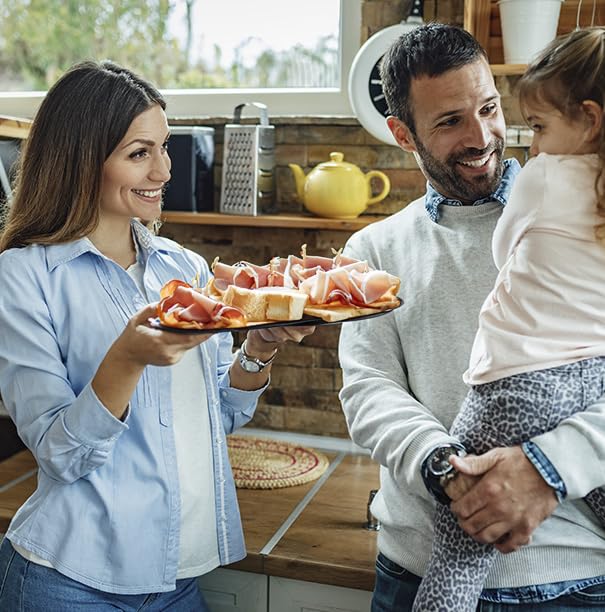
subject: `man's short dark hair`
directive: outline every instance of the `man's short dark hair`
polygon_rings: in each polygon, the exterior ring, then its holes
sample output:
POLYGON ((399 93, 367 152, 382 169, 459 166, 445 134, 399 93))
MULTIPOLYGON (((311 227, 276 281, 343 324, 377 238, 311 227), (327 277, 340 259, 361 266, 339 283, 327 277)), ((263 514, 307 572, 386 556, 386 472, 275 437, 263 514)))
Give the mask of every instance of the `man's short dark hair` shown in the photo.
POLYGON ((418 27, 400 36, 391 46, 382 59, 380 69, 383 90, 391 114, 404 122, 415 134, 415 124, 410 99, 410 91, 412 79, 425 76, 434 77, 487 57, 486 52, 472 35, 461 27, 437 23, 429 23, 418 27))

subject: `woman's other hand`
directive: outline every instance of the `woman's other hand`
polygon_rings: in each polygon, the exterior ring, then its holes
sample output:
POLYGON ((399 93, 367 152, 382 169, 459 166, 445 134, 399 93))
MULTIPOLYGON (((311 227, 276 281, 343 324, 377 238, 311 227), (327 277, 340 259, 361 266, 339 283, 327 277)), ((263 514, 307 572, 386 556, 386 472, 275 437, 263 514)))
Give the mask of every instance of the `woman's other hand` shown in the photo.
POLYGON ((249 331, 247 335, 247 345, 251 352, 255 347, 264 352, 274 352, 279 345, 288 342, 299 343, 308 335, 312 334, 315 330, 315 326, 287 326, 283 327, 274 327, 249 331))
MULTIPOLYGON (((314 332, 315 326, 287 326, 250 330, 247 334, 245 342, 246 354, 263 362, 271 362, 277 353, 279 346, 287 342, 299 343, 305 337, 314 332)), ((267 383, 271 367, 270 363, 260 371, 256 373, 250 373, 242 368, 236 355, 234 363, 230 370, 230 382, 233 387, 245 390, 252 390, 259 389, 267 383)))

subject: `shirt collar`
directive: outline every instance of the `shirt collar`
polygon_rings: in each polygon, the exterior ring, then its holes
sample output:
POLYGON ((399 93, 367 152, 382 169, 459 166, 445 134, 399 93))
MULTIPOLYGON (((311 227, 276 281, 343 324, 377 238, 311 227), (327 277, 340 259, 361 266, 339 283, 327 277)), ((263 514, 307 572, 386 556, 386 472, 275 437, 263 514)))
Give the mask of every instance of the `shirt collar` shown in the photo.
MULTIPOLYGON (((519 162, 514 158, 510 158, 503 162, 504 169, 501 181, 497 189, 491 194, 474 202, 471 206, 476 206, 495 201, 505 206, 507 202, 515 179, 521 168, 519 162)), ((458 200, 445 197, 435 190, 431 184, 427 181, 427 191, 425 195, 425 209, 430 219, 437 223, 439 222, 441 205, 456 206, 463 206, 462 202, 458 200)))
MULTIPOLYGON (((46 248, 46 255, 49 269, 52 270, 62 264, 70 261, 88 252, 104 257, 101 253, 87 237, 84 237, 79 239, 65 243, 48 245, 46 248)), ((156 236, 137 220, 132 220, 132 231, 139 248, 143 261, 146 261, 150 254, 156 251, 180 251, 181 247, 175 243, 160 237, 156 236)))

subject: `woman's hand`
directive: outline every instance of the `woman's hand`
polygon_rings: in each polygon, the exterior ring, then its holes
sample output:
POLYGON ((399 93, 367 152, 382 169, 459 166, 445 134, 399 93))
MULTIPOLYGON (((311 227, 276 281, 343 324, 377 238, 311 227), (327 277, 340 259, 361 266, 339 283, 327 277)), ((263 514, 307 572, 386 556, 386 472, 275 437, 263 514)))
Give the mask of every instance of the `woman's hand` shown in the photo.
MULTIPOLYGON (((304 337, 314 332, 315 326, 287 326, 252 330, 248 331, 246 338, 246 353, 264 362, 268 361, 276 355, 279 346, 287 342, 299 343, 304 337)), ((267 365, 263 370, 257 373, 246 372, 241 368, 237 355, 230 369, 230 383, 232 387, 245 390, 253 390, 262 388, 267 382, 271 368, 271 364, 267 365)))
POLYGON ((250 353, 262 359, 263 355, 268 358, 273 354, 280 344, 288 342, 300 343, 305 336, 312 334, 315 330, 315 326, 287 326, 283 327, 275 327, 248 331, 246 339, 246 343, 250 353))
POLYGON ((143 366, 149 365, 164 366, 173 365, 178 362, 186 351, 210 339, 210 334, 185 334, 163 330, 150 326, 149 320, 157 315, 157 303, 148 305, 135 314, 130 320, 110 351, 114 350, 115 354, 128 361, 143 366))

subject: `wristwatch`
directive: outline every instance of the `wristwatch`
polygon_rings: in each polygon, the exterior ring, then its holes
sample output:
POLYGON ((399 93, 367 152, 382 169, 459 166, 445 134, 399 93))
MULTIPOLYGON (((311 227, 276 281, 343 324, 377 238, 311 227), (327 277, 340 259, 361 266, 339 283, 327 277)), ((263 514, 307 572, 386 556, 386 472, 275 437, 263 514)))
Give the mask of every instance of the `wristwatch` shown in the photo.
POLYGON ((277 348, 274 353, 268 360, 264 361, 256 357, 250 356, 246 351, 246 341, 245 339, 240 348, 238 356, 239 362, 244 371, 255 374, 263 371, 263 369, 273 362, 277 354, 277 348))
POLYGON ((438 447, 431 451, 422 463, 421 471, 423 480, 427 489, 436 500, 442 504, 449 505, 450 499, 445 492, 446 485, 456 476, 457 472, 449 460, 452 455, 456 455, 462 457, 466 455, 466 451, 462 445, 456 444, 451 444, 438 447))

